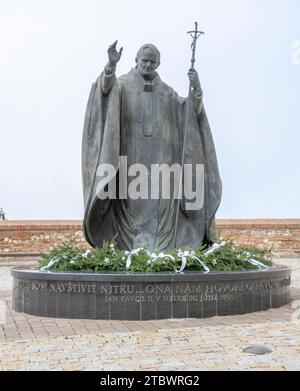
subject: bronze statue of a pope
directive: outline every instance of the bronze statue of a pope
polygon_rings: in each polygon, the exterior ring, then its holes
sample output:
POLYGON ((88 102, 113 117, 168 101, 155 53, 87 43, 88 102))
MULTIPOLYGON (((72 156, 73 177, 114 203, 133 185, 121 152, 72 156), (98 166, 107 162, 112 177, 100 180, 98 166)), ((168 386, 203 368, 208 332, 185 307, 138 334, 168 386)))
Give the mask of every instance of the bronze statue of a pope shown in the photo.
MULTIPOLYGON (((157 70, 160 64, 160 52, 153 44, 145 44, 139 49, 135 59, 136 65, 129 73, 117 78, 116 68, 124 49, 117 50, 117 41, 108 48, 108 62, 100 76, 92 86, 87 106, 82 143, 82 167, 85 211, 84 220, 84 230, 87 241, 94 247, 101 246, 104 241, 111 241, 115 236, 119 248, 129 250, 146 246, 151 250, 161 250, 173 248, 195 248, 201 244, 212 244, 214 240, 214 220, 221 198, 221 183, 212 135, 203 104, 203 94, 197 71, 193 67, 189 71, 190 92, 188 98, 182 98, 173 89, 160 79, 157 70), (160 181, 156 197, 131 197, 129 191, 125 198, 119 177, 128 184, 132 179, 132 172, 128 168, 143 166, 150 171, 152 167, 169 167, 187 165, 193 168, 187 175, 183 170, 178 182, 169 174, 171 189, 167 197, 162 194, 160 181), (198 208, 188 208, 191 199, 187 199, 185 189, 187 176, 192 186, 198 183, 194 195, 201 194, 201 202, 198 208), (115 185, 114 197, 103 197, 107 190, 113 182, 115 185), (115 173, 106 177, 102 168, 107 166, 115 168, 115 173), (197 181, 197 170, 192 170, 195 166, 200 167, 201 180, 197 181), (181 193, 175 190, 179 182, 181 193)), ((149 177, 144 179, 145 187, 153 185, 153 178, 149 177)))

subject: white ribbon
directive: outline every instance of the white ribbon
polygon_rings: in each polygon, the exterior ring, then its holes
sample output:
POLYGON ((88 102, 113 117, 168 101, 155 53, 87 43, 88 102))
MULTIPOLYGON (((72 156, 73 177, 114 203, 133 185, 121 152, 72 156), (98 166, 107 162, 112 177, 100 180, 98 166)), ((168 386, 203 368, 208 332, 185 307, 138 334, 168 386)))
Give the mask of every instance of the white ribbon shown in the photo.
POLYGON ((176 272, 178 273, 182 273, 186 266, 187 262, 187 257, 197 260, 202 266, 204 268, 205 272, 206 273, 210 272, 210 269, 197 257, 196 257, 194 252, 185 251, 181 252, 178 252, 178 256, 181 257, 182 264, 180 269, 178 270, 177 268, 176 272))
POLYGON ((214 252, 223 247, 226 245, 226 242, 223 242, 219 244, 215 243, 214 243, 210 249, 203 254, 205 256, 206 256, 213 253, 214 252))
POLYGON ((263 270, 261 269, 268 270, 269 268, 269 267, 261 262, 256 260, 256 259, 251 258, 251 256, 250 252, 244 252, 244 253, 246 256, 246 260, 253 265, 258 267, 259 270, 263 270))
POLYGON ((252 259, 247 259, 247 261, 253 265, 257 266, 259 270, 263 270, 261 269, 268 270, 269 268, 270 267, 266 265, 261 262, 251 258, 252 259))
POLYGON ((137 248, 139 249, 134 249, 129 252, 130 251, 126 251, 125 254, 126 255, 128 255, 126 262, 126 269, 129 269, 131 265, 132 261, 132 256, 137 254, 142 250, 144 249, 141 248, 137 248))
POLYGON ((172 255, 168 254, 164 254, 162 251, 161 253, 157 255, 154 253, 150 255, 152 259, 152 262, 155 262, 157 259, 168 258, 174 261, 175 259, 172 255))
POLYGON ((60 260, 59 258, 54 258, 52 259, 51 259, 49 263, 47 264, 49 265, 44 266, 41 268, 39 269, 42 271, 48 270, 49 269, 55 264, 61 261, 60 260))

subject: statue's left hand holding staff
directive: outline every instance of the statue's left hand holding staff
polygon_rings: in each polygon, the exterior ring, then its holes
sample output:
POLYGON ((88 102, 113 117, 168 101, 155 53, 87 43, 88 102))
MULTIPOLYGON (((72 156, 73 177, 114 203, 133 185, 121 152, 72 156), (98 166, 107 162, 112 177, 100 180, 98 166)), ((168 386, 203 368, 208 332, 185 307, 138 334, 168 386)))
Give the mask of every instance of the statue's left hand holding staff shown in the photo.
POLYGON ((189 69, 188 75, 190 82, 190 84, 193 90, 196 94, 201 94, 202 92, 201 86, 199 78, 198 73, 196 70, 191 68, 192 69, 189 69))

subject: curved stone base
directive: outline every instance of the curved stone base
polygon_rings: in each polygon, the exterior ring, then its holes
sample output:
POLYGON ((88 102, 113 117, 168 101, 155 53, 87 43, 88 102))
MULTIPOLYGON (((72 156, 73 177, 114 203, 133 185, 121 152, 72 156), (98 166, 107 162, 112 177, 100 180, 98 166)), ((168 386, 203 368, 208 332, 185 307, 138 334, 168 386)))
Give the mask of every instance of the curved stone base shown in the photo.
POLYGON ((13 310, 33 315, 50 317, 119 320, 144 320, 172 318, 199 318, 239 314, 265 310, 279 307, 286 304, 290 301, 289 289, 291 277, 291 269, 284 267, 275 267, 265 271, 206 273, 192 272, 183 274, 163 273, 148 274, 142 273, 122 273, 44 272, 22 268, 12 268, 13 284, 13 310))

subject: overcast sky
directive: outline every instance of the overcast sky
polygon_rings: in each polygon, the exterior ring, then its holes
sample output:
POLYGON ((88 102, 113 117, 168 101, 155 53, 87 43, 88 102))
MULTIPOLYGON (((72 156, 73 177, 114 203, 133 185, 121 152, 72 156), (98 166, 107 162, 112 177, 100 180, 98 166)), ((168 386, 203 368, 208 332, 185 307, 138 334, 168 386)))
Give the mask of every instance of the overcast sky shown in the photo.
POLYGON ((91 85, 101 72, 107 61, 107 46, 117 39, 125 49, 117 70, 118 76, 133 68, 136 51, 144 43, 155 43, 161 51, 160 77, 185 97, 188 87, 187 71, 190 64, 190 38, 185 32, 193 28, 195 19, 206 33, 199 42, 196 65, 204 92, 204 99, 215 142, 223 185, 223 195, 218 218, 271 218, 300 217, 300 49, 300 0, 233 0, 157 1, 43 0, 0 0, 0 203, 10 219, 79 219, 83 217, 83 207, 81 177, 81 137, 86 104, 91 85))

